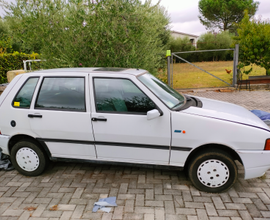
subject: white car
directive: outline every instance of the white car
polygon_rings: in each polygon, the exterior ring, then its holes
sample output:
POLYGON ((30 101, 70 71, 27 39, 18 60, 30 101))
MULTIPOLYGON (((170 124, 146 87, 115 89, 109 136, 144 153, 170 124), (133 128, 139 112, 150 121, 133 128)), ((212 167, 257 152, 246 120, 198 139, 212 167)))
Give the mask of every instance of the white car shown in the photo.
POLYGON ((104 68, 71 68, 69 69, 55 69, 32 72, 16 76, 0 97, 0 146, 4 154, 10 155, 13 166, 22 174, 30 176, 40 175, 46 167, 48 160, 80 160, 92 162, 117 162, 135 164, 161 165, 185 168, 194 186, 200 190, 211 192, 222 192, 229 189, 236 181, 238 173, 235 159, 244 165, 246 179, 258 177, 264 174, 270 167, 270 131, 268 126, 256 116, 242 107, 232 104, 203 98, 191 97, 179 94, 168 86, 144 70, 138 69, 104 68))

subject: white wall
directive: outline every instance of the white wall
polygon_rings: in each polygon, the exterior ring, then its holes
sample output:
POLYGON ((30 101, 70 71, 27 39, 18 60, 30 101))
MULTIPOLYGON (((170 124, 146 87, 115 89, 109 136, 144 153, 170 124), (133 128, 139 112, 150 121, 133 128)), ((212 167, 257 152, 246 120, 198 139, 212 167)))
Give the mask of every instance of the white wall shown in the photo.
POLYGON ((199 36, 185 33, 175 31, 171 31, 171 36, 176 39, 177 38, 181 37, 180 38, 188 37, 195 47, 197 47, 197 42, 199 38, 199 36))

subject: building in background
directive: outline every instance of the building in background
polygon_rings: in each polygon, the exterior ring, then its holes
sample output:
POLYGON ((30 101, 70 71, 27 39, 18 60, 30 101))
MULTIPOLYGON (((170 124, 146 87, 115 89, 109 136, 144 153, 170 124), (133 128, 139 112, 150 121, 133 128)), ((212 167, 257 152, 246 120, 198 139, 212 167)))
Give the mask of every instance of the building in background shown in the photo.
POLYGON ((197 42, 199 38, 199 36, 190 34, 177 31, 171 31, 171 36, 175 38, 175 39, 180 37, 181 38, 187 37, 189 38, 191 43, 196 47, 197 47, 197 42))

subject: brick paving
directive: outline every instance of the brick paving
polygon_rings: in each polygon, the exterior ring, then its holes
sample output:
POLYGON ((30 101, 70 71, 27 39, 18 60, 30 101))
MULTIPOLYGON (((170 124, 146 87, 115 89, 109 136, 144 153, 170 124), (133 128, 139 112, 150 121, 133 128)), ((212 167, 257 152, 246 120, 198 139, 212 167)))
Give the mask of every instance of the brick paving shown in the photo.
MULTIPOLYGON (((26 177, 15 171, 0 171, 0 220, 87 220, 91 219, 112 220, 122 219, 139 220, 228 220, 270 219, 270 170, 262 178, 243 180, 243 168, 239 164, 239 177, 235 186, 225 193, 215 194, 200 192, 193 187, 183 172, 174 170, 103 165, 80 163, 58 163, 52 163, 43 175, 36 177, 26 177), (100 212, 92 213, 93 204, 100 198, 104 198, 110 196, 116 196, 118 205, 109 213, 100 212)), ((227 101, 239 104, 249 109, 259 109, 270 112, 270 91, 242 91, 230 93, 204 92, 193 92, 194 95, 227 101)))

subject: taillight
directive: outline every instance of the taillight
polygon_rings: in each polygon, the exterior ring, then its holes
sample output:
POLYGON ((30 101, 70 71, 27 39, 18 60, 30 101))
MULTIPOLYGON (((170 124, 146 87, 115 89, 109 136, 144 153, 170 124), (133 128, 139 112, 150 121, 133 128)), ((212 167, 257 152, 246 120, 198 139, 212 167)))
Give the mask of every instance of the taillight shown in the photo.
POLYGON ((267 139, 266 141, 264 150, 270 150, 270 139, 267 139))

